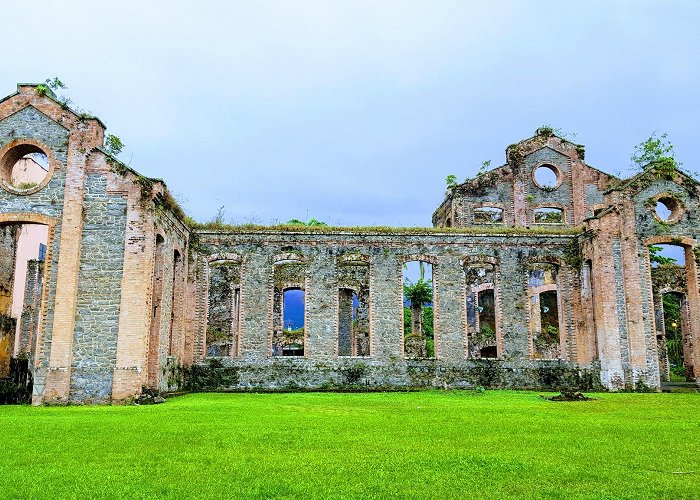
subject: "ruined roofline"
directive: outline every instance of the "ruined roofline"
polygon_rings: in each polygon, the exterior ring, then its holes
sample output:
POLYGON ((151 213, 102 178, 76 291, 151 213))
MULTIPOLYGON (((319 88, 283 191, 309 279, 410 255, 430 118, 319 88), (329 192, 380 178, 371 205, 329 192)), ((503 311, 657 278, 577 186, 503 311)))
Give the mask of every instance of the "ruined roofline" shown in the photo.
MULTIPOLYGON (((582 153, 584 146, 562 137, 553 132, 544 134, 540 133, 530 137, 523 139, 517 143, 511 144, 505 149, 506 163, 486 171, 480 173, 463 181, 448 189, 448 193, 446 199, 452 196, 452 195, 457 188, 467 185, 477 181, 481 178, 496 173, 500 170, 513 165, 511 158, 511 151, 518 149, 539 138, 544 138, 547 140, 552 137, 558 138, 561 142, 569 144, 574 147, 582 162, 585 166, 614 180, 620 180, 620 178, 610 173, 593 166, 585 162, 582 153)), ((542 147, 551 147, 545 142, 542 147)), ((433 216, 437 212, 441 206, 433 212, 433 216)))
MULTIPOLYGON (((85 113, 79 113, 70 107, 66 102, 62 102, 58 100, 56 95, 50 87, 46 86, 46 93, 42 95, 48 98, 56 103, 62 108, 72 113, 77 118, 81 120, 96 120, 102 128, 106 130, 107 128, 106 124, 98 117, 85 113)), ((32 87, 36 88, 40 85, 46 85, 42 83, 17 83, 17 91, 2 98, 0 98, 0 103, 19 95, 19 91, 20 87, 32 87)))
POLYGON ((161 178, 149 177, 143 175, 101 147, 97 147, 93 149, 104 154, 114 173, 124 176, 130 174, 135 177, 133 183, 142 185, 142 192, 146 191, 150 192, 151 197, 157 205, 168 210, 184 225, 191 230, 194 224, 191 218, 189 218, 170 192, 165 181, 161 178), (160 189, 154 193, 154 188, 160 185, 160 189))
POLYGON ((356 226, 352 227, 340 226, 304 226, 289 224, 272 225, 268 226, 251 224, 233 225, 210 223, 208 224, 195 224, 191 227, 196 233, 218 235, 251 233, 268 234, 353 235, 393 235, 398 236, 405 235, 409 236, 422 235, 430 236, 435 235, 444 236, 457 235, 510 236, 532 236, 569 237, 581 235, 585 232, 583 227, 510 227, 506 226, 492 227, 473 226, 462 228, 409 227, 369 226, 356 226))
MULTIPOLYGON (((616 186, 610 188, 604 193, 607 194, 618 191, 622 191, 635 182, 648 175, 660 175, 654 163, 649 163, 643 167, 641 171, 628 178, 619 179, 621 182, 616 186)), ((691 182, 696 186, 700 185, 700 182, 694 176, 680 168, 677 164, 671 173, 667 172, 663 172, 662 175, 671 176, 674 174, 678 174, 686 180, 691 182)))

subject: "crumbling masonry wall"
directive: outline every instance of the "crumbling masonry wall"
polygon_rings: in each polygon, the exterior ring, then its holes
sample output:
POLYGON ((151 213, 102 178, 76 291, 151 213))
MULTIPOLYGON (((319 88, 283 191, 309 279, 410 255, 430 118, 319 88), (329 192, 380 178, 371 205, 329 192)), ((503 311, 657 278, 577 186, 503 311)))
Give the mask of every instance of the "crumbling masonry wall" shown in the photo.
MULTIPOLYGON (((219 256, 228 255, 240 270, 240 355, 215 357, 223 370, 235 369, 236 377, 228 380, 227 389, 274 388, 313 388, 348 385, 344 372, 362 370, 362 376, 353 382, 376 388, 416 386, 459 387, 474 385, 478 377, 464 375, 472 369, 481 374, 479 362, 486 364, 493 373, 492 385, 511 387, 541 387, 544 373, 564 373, 569 378, 597 381, 597 365, 593 363, 580 364, 577 352, 577 333, 573 327, 571 301, 564 301, 563 350, 555 360, 536 360, 533 355, 527 275, 523 270, 532 262, 555 262, 564 277, 576 272, 566 263, 567 253, 578 237, 573 234, 457 234, 453 233, 411 234, 397 229, 391 232, 359 233, 349 231, 303 232, 269 230, 199 233, 202 265, 209 266, 210 272, 221 266, 219 256), (499 286, 499 317, 503 318, 502 350, 497 360, 481 361, 469 357, 466 317, 466 273, 470 267, 485 261, 494 262, 499 286), (402 264, 415 258, 433 263, 436 359, 409 360, 404 357, 403 339, 402 264), (290 359, 280 356, 274 348, 275 320, 276 261, 282 256, 288 261, 293 254, 300 263, 304 277, 295 276, 294 284, 304 279, 308 314, 303 358, 290 359), (366 263, 367 276, 369 356, 352 356, 338 350, 345 330, 338 320, 343 305, 342 292, 348 285, 347 262, 366 263), (218 256, 215 266, 209 265, 210 255, 218 256)), ((571 279, 563 279, 560 290, 567 297, 577 294, 571 279)), ((198 300, 203 304, 212 304, 212 297, 202 288, 198 300)))
POLYGON ((653 298, 671 285, 659 284, 651 269, 649 245, 667 243, 684 247, 683 286, 672 291, 683 295, 686 369, 693 378, 700 379, 699 184, 679 170, 660 170, 652 166, 630 179, 620 180, 585 164, 583 146, 571 143, 543 127, 533 137, 506 148, 506 164, 451 187, 433 216, 433 229, 233 227, 211 229, 188 222, 162 181, 142 176, 103 150, 105 126, 98 118, 76 113, 37 85, 21 84, 15 93, 0 101, 0 312, 9 311, 14 276, 16 232, 21 223, 44 224, 49 231, 44 265, 30 265, 23 313, 20 318, 1 317, 4 330, 15 332, 13 321, 19 321, 19 345, 10 345, 12 334, 0 342, 0 378, 9 356, 29 353, 34 384, 33 403, 94 403, 129 400, 147 386, 162 390, 177 388, 184 368, 192 364, 190 386, 198 389, 461 387, 564 387, 620 389, 659 385, 664 360, 656 337, 661 325, 653 298), (404 346, 402 265, 415 259, 433 265, 434 357, 408 360, 404 346), (44 181, 20 188, 9 183, 12 164, 28 152, 45 154, 49 165, 44 181), (293 340, 282 324, 282 296, 289 287, 305 290, 305 326, 293 340), (669 219, 661 219, 653 208, 662 199, 672 208, 669 219), (536 171, 544 167, 557 179, 552 185, 542 185, 536 171), (298 355, 286 357, 292 343, 298 355))

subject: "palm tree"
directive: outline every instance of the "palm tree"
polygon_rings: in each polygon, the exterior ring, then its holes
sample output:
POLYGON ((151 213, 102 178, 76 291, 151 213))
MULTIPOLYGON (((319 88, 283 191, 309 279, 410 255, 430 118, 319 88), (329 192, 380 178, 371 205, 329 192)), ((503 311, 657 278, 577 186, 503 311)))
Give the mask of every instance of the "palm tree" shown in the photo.
POLYGON ((414 284, 406 277, 404 281, 404 296, 410 302, 411 312, 412 333, 423 335, 424 331, 423 320, 423 306, 432 302, 433 295, 432 284, 432 280, 425 280, 425 273, 424 262, 419 261, 420 271, 420 277, 414 284))

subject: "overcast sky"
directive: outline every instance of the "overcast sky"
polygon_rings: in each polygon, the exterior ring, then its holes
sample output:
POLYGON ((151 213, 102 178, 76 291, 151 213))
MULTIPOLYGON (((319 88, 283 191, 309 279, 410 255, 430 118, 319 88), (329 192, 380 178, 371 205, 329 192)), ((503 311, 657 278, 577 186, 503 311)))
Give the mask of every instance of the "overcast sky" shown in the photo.
POLYGON ((98 116, 127 145, 120 158, 145 175, 164 178, 187 212, 202 222, 211 219, 222 205, 229 221, 266 223, 313 217, 337 225, 430 225, 431 214, 443 199, 446 175, 473 176, 484 159, 500 166, 507 145, 530 136, 544 123, 561 129, 586 146, 586 162, 611 173, 627 170, 633 147, 655 131, 668 133, 685 168, 699 171, 700 1, 503 2, 433 1, 144 1, 94 2, 32 0, 3 4, 3 56, 0 60, 0 95, 11 94, 17 82, 38 82, 57 75, 69 86, 67 93, 77 106, 98 116))

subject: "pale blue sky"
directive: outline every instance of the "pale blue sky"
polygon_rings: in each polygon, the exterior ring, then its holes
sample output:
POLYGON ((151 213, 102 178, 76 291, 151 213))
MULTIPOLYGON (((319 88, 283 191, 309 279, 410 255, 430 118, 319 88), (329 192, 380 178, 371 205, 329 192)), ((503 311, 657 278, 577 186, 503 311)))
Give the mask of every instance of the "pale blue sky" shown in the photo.
POLYGON ((445 175, 471 176, 485 159, 500 166, 507 145, 529 136, 543 123, 577 134, 574 140, 587 146, 587 163, 612 173, 627 170, 633 147, 655 130, 668 132, 686 169, 697 170, 700 78, 700 1, 502 2, 434 1, 225 1, 109 2, 62 2, 13 2, 3 5, 3 56, 0 60, 0 94, 12 94, 16 83, 58 76, 69 85, 68 94, 78 106, 99 116, 127 146, 120 158, 146 175, 164 178, 189 213, 199 220, 209 220, 223 204, 229 220, 270 222, 311 216, 338 225, 429 225, 432 212, 443 198, 445 175))

